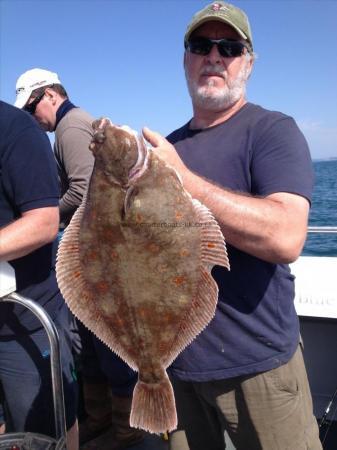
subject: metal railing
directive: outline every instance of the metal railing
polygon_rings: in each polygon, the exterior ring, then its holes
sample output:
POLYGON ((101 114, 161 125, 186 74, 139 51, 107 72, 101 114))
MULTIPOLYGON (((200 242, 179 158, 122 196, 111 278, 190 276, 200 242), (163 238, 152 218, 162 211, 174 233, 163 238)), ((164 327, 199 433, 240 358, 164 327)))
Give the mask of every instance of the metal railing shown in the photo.
POLYGON ((47 312, 38 304, 34 301, 14 292, 0 298, 0 302, 13 302, 23 306, 30 310, 39 320, 43 326, 47 334, 50 346, 50 361, 51 367, 52 387, 55 429, 56 439, 59 440, 62 450, 66 435, 66 428, 63 385, 61 363, 59 338, 57 329, 47 312))
POLYGON ((337 227, 335 226, 309 226, 308 229, 308 233, 336 233, 337 235, 337 227))

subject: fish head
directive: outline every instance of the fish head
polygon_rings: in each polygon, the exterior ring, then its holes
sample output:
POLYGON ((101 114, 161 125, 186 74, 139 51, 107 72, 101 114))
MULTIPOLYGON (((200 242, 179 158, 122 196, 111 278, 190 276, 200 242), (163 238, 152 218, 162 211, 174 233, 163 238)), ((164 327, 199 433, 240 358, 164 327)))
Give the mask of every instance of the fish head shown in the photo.
POLYGON ((89 147, 93 153, 95 158, 95 169, 103 172, 109 181, 115 184, 127 187, 143 167, 146 161, 147 150, 144 140, 135 131, 128 127, 124 126, 120 127, 112 124, 110 120, 105 118, 95 121, 93 124, 94 133, 92 141, 89 147))

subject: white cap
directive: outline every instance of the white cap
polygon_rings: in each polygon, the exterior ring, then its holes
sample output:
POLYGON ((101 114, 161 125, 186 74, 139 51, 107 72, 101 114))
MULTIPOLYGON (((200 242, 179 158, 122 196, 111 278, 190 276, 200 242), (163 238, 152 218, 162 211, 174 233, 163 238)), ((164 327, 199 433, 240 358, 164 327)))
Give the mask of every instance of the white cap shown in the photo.
POLYGON ((16 86, 16 100, 14 105, 20 109, 25 106, 33 91, 41 87, 46 86, 53 84, 61 84, 57 74, 43 69, 36 68, 27 71, 20 76, 17 81, 16 86))

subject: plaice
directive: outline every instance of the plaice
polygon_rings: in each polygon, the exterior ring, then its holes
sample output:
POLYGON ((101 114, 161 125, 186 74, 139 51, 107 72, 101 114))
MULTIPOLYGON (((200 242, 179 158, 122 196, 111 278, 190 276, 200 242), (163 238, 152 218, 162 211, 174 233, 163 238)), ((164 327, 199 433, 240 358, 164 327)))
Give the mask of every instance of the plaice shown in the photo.
POLYGON ((59 247, 56 270, 60 289, 70 309, 102 341, 138 372, 138 381, 134 389, 130 425, 156 433, 174 430, 177 425, 174 395, 166 370, 176 357, 207 325, 214 316, 218 292, 217 286, 210 273, 214 264, 229 268, 224 238, 217 223, 208 209, 186 192, 176 172, 147 147, 141 137, 128 128, 115 126, 106 118, 94 122, 95 135, 90 147, 95 157, 95 164, 87 193, 66 230, 59 247))

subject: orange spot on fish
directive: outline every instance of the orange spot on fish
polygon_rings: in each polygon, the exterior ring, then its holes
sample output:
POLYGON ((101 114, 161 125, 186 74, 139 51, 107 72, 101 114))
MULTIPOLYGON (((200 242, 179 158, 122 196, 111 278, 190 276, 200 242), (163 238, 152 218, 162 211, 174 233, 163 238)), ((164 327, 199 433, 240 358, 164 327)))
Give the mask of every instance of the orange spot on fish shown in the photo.
POLYGON ((149 308, 142 307, 138 309, 138 314, 141 318, 145 319, 144 318, 151 316, 151 310, 149 310, 149 308))
POLYGON ((181 257, 185 257, 189 255, 189 251, 188 250, 183 248, 182 250, 181 248, 180 255, 181 257))
POLYGON ((170 313, 167 313, 162 316, 161 321, 163 325, 172 324, 174 324, 176 321, 176 316, 174 314, 170 313))
POLYGON ((175 214, 176 221, 177 220, 178 220, 182 219, 183 215, 181 212, 177 211, 175 214))
POLYGON ((178 276, 174 278, 173 281, 177 286, 179 286, 184 283, 186 282, 186 277, 182 276, 178 276))
POLYGON ((75 278, 79 278, 81 276, 81 272, 77 271, 76 272, 75 271, 73 275, 75 278))
POLYGON ((113 259, 119 258, 117 257, 119 256, 118 253, 116 251, 112 250, 110 254, 112 258, 113 259))
POLYGON ((120 327, 124 326, 125 323, 123 319, 119 317, 117 317, 114 324, 116 325, 114 326, 120 326, 120 327))
POLYGON ((87 259, 91 261, 97 260, 98 256, 98 255, 97 251, 93 250, 92 250, 87 253, 87 259))
POLYGON ((94 210, 90 210, 90 219, 95 220, 97 218, 97 214, 94 210))
POLYGON ((187 323, 186 322, 182 322, 180 327, 181 331, 185 331, 187 328, 187 323))
POLYGON ((100 182, 98 185, 98 189, 100 192, 107 191, 105 190, 109 189, 109 184, 105 182, 100 182))
POLYGON ((158 346, 158 350, 163 353, 164 353, 168 350, 168 346, 167 343, 161 342, 160 342, 158 346))
POLYGON ((142 223, 143 221, 143 216, 142 218, 141 214, 137 213, 136 216, 136 223, 142 223))
POLYGON ((208 242, 207 245, 208 248, 215 248, 215 244, 213 243, 208 242))
POLYGON ((160 248, 157 244, 151 243, 147 246, 147 248, 148 250, 153 253, 158 253, 160 249, 160 248))
POLYGON ((109 241, 113 239, 114 238, 114 234, 112 230, 108 229, 106 229, 103 231, 103 235, 104 239, 105 239, 109 241))
POLYGON ((195 300, 193 303, 193 307, 196 308, 200 308, 202 306, 200 301, 199 300, 195 300))
POLYGON ((106 294, 108 292, 109 288, 108 284, 107 283, 102 281, 95 284, 95 288, 99 294, 106 294))

